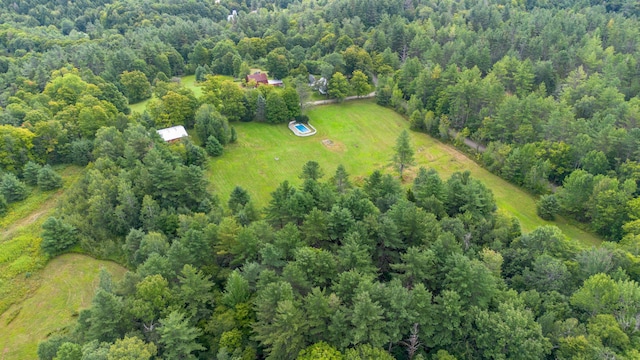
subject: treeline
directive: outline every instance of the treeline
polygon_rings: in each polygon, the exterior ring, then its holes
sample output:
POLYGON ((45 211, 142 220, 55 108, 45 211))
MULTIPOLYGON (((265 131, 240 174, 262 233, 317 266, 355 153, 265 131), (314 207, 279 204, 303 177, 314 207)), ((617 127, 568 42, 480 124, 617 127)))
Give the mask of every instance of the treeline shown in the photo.
POLYGON ((197 165, 189 165, 183 154, 185 145, 134 142, 141 129, 130 128, 123 135, 124 149, 120 154, 103 152, 62 206, 64 220, 85 245, 99 245, 121 255, 132 271, 116 284, 104 273, 91 307, 81 312, 75 329, 39 344, 40 359, 64 358, 67 353, 98 359, 152 358, 283 359, 470 359, 501 358, 532 359, 615 358, 630 359, 638 357, 637 315, 640 311, 640 273, 636 243, 606 243, 598 248, 583 248, 553 227, 542 227, 523 235, 517 220, 497 213, 491 192, 466 172, 442 180, 435 171, 420 168, 409 191, 404 191, 396 177, 376 171, 364 179, 362 187, 355 186, 342 165, 331 178, 325 176, 319 163, 306 162, 300 175, 304 183, 296 188, 285 181, 275 190, 262 218, 246 190, 236 187, 223 208, 205 193, 206 182, 196 176, 187 187, 179 173, 199 174, 197 165), (134 144, 147 151, 136 158, 128 158, 134 144))

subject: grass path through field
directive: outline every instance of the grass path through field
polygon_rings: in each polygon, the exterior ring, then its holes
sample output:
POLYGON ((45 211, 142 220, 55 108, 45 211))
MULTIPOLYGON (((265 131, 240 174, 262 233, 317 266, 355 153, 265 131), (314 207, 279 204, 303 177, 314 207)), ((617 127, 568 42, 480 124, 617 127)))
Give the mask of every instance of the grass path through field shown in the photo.
MULTIPOLYGON (((354 182, 359 183, 375 169, 385 169, 391 173, 391 159, 396 139, 401 131, 408 128, 408 122, 392 110, 378 106, 373 101, 355 101, 346 103, 314 107, 308 111, 310 121, 319 133, 310 137, 296 137, 285 125, 271 125, 260 123, 234 123, 238 136, 238 143, 225 147, 225 153, 220 157, 211 159, 209 169, 213 189, 225 203, 234 186, 238 185, 248 190, 258 207, 262 208, 268 204, 270 194, 282 181, 287 180, 294 185, 300 185, 301 181, 298 176, 304 163, 310 160, 316 160, 325 171, 325 179, 333 175, 338 164, 344 164, 354 182)), ((561 218, 554 222, 544 221, 537 216, 535 210, 535 198, 527 192, 489 172, 450 145, 444 144, 424 134, 410 132, 418 166, 433 167, 445 179, 455 172, 469 170, 473 176, 484 182, 494 193, 499 209, 517 217, 525 231, 530 231, 538 226, 550 224, 559 226, 566 235, 588 245, 597 245, 602 240, 561 218)), ((416 166, 408 172, 416 171, 416 166)))
POLYGON ((75 322, 78 310, 89 305, 95 289, 100 268, 104 267, 118 278, 125 272, 124 268, 112 262, 100 261, 84 255, 76 254, 69 254, 58 257, 50 261, 40 248, 42 224, 54 211, 65 190, 72 186, 82 175, 83 169, 76 166, 59 166, 55 168, 63 177, 63 188, 55 191, 43 191, 36 187, 32 189, 27 199, 9 205, 7 214, 0 219, 0 360, 19 359, 35 359, 38 342, 47 338, 50 334, 62 331, 75 322))

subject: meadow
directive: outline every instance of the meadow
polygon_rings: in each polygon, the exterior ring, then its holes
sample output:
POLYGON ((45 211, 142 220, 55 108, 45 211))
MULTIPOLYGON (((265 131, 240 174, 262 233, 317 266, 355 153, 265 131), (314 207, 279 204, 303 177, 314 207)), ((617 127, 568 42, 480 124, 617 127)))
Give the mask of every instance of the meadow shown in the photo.
POLYGON ((46 338, 49 334, 63 330, 74 322, 78 310, 89 305, 95 286, 100 267, 104 266, 118 275, 124 273, 124 268, 109 262, 99 261, 87 256, 76 254, 63 255, 50 261, 40 248, 42 224, 54 211, 60 197, 82 174, 82 168, 74 166, 54 167, 63 176, 63 188, 55 191, 43 191, 37 188, 31 188, 27 199, 9 205, 7 213, 0 220, 0 359, 30 359, 37 358, 36 351, 38 342, 46 338))
POLYGON ((51 335, 71 331, 80 310, 89 307, 99 281, 99 271, 103 268, 112 274, 114 280, 120 279, 126 270, 113 262, 97 260, 88 256, 79 254, 65 254, 51 260, 42 271, 34 275, 34 279, 40 285, 31 293, 29 297, 20 303, 15 304, 0 316, 0 359, 6 360, 15 359, 37 359, 37 344, 51 335))
MULTIPOLYGON (((238 136, 237 143, 226 146, 224 155, 209 160, 209 169, 212 189, 226 203, 233 188, 237 185, 247 189, 258 207, 267 206, 271 194, 282 181, 287 180, 294 185, 300 185, 302 181, 298 177, 304 163, 310 160, 317 161, 324 170, 325 178, 331 177, 339 164, 343 164, 356 184, 361 184, 364 178, 377 169, 393 173, 391 159, 396 139, 401 131, 409 127, 408 122, 392 110, 377 105, 372 101, 363 100, 313 107, 307 111, 311 123, 319 133, 310 137, 297 137, 287 128, 286 124, 272 125, 261 123, 234 123, 238 136)), ((541 225, 556 225, 568 236, 588 246, 600 244, 601 239, 561 217, 552 222, 540 219, 535 212, 535 196, 487 171, 464 154, 453 147, 421 133, 409 132, 415 153, 416 164, 405 176, 405 184, 410 183, 413 175, 419 166, 435 168, 444 180, 454 172, 469 170, 474 177, 484 182, 493 192, 499 209, 518 218, 524 231, 528 232, 541 225)))

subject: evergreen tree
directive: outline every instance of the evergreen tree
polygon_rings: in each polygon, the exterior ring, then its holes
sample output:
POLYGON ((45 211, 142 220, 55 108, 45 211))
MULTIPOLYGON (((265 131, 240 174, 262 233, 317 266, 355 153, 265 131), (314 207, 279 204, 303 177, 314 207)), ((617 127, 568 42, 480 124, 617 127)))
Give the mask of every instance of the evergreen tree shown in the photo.
POLYGON ((289 110, 282 96, 279 91, 271 91, 267 94, 266 101, 266 110, 265 115, 266 121, 273 124, 284 123, 291 119, 289 115, 289 110))
POLYGON ((54 171, 49 165, 45 165, 38 171, 37 182, 39 187, 43 190, 48 191, 56 189, 62 187, 62 180, 61 176, 54 171))
POLYGON ((28 185, 33 186, 37 185, 38 173, 41 168, 41 166, 33 161, 29 161, 25 165, 23 169, 23 176, 24 182, 28 185))
POLYGON ((206 146, 206 150, 209 155, 214 157, 221 156, 224 150, 223 146, 222 145, 215 136, 211 136, 207 139, 206 146))
POLYGON ((241 210, 248 204, 250 200, 250 196, 246 190, 239 186, 236 186, 233 190, 231 194, 228 202, 228 206, 232 213, 237 214, 241 210))
POLYGON ((397 139, 396 144, 394 148, 395 153, 393 159, 394 165, 397 167, 401 181, 403 178, 403 171, 409 166, 415 164, 414 155, 414 151, 411 146, 408 132, 404 129, 397 139))
POLYGON ((75 244, 78 240, 76 229, 71 225, 65 222, 64 220, 53 217, 49 217, 42 225, 43 229, 41 247, 43 251, 51 256, 57 255, 63 252, 75 244))
POLYGON ((28 196, 28 192, 25 184, 20 181, 16 176, 10 173, 8 173, 3 175, 0 179, 0 194, 2 194, 8 203, 20 201, 24 199, 28 196))
POLYGON ((197 342, 197 338, 201 335, 201 330, 190 325, 188 321, 183 314, 178 311, 173 311, 165 318, 159 321, 161 325, 158 331, 160 336, 159 343, 162 345, 161 352, 166 359, 196 359, 194 352, 199 351, 206 350, 206 348, 197 342))

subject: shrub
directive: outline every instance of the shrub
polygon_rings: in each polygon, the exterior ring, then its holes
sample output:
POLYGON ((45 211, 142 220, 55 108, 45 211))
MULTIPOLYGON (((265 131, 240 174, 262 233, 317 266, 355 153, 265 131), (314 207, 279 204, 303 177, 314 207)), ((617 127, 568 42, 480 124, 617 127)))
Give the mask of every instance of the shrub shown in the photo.
POLYGON ((223 147, 215 136, 211 135, 207 140, 206 145, 206 150, 209 155, 212 156, 216 157, 222 155, 223 151, 223 147))
POLYGON ((306 115, 299 115, 295 117, 295 121, 299 123, 302 123, 307 124, 309 121, 309 117, 306 115))
POLYGON ((47 191, 57 189, 62 187, 62 180, 61 176, 54 171, 49 165, 45 165, 38 171, 37 182, 38 186, 43 190, 47 191))
POLYGON ((537 213, 539 217, 545 220, 554 220, 556 215, 559 211, 559 206, 555 195, 545 195, 541 196, 539 200, 537 201, 536 206, 537 213))
POLYGON ((0 194, 2 194, 8 203, 20 201, 26 198, 28 194, 27 188, 24 183, 19 180, 15 175, 11 174, 5 174, 0 181, 0 194))
POLYGON ((23 178, 25 183, 31 186, 33 186, 37 185, 38 172, 40 171, 41 167, 40 165, 34 162, 30 161, 25 164, 23 171, 23 178))
POLYGON ((41 247, 44 252, 52 256, 59 254, 66 250, 75 244, 78 240, 75 227, 65 222, 64 220, 53 217, 49 217, 42 225, 43 229, 41 247))

